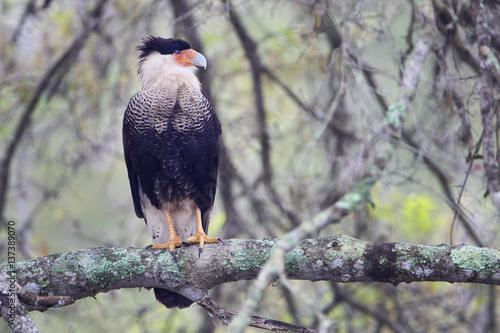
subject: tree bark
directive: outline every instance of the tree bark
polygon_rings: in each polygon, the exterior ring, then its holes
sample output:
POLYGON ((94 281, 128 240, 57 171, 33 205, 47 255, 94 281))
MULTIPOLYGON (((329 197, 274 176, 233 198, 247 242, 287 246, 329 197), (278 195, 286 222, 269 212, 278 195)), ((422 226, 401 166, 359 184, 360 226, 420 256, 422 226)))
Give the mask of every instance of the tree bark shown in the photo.
MULTIPOLYGON (((196 301, 201 301, 209 290, 217 285, 233 281, 254 279, 277 246, 278 239, 246 240, 231 239, 221 244, 208 244, 199 259, 197 247, 184 247, 177 250, 178 263, 173 262, 170 252, 156 249, 124 248, 90 248, 60 253, 16 263, 13 269, 6 263, 0 266, 10 277, 14 276, 18 284, 24 288, 23 300, 60 296, 65 296, 76 300, 114 289, 143 287, 147 288, 158 287, 170 289, 196 301)), ((304 240, 286 254, 285 273, 289 279, 317 281, 324 280, 339 282, 383 282, 397 285, 402 282, 437 281, 478 283, 500 285, 500 250, 470 246, 420 245, 401 243, 372 243, 359 240, 343 235, 337 235, 323 238, 304 240)), ((47 309, 47 303, 37 301, 24 306, 30 311, 47 309)), ((62 305, 72 303, 66 300, 62 305)))

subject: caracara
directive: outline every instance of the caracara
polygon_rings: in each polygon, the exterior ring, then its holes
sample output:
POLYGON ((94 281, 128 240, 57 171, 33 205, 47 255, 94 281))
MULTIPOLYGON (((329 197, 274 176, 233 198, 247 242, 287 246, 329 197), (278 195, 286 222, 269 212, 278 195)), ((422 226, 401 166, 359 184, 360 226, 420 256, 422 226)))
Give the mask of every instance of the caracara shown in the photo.
MULTIPOLYGON (((197 67, 206 68, 206 58, 192 49, 188 43, 179 39, 167 39, 150 36, 142 39, 142 44, 136 48, 139 52, 138 74, 143 88, 131 98, 124 115, 123 128, 123 141, 125 158, 136 216, 144 219, 153 243, 152 248, 168 248, 176 261, 174 248, 187 244, 199 244, 200 255, 205 243, 213 243, 221 241, 217 238, 208 238, 206 234, 208 228, 216 190, 219 155, 219 141, 221 133, 221 125, 207 96, 201 89, 201 85, 195 74, 197 67)), ((156 298, 167 307, 188 307, 192 302, 188 298, 164 289, 154 288, 156 298)))

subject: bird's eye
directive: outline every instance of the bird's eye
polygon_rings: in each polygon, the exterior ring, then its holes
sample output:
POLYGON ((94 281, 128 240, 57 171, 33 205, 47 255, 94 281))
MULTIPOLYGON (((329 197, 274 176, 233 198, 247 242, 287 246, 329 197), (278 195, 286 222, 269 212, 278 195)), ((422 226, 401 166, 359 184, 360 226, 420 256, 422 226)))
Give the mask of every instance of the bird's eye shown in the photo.
POLYGON ((175 54, 179 54, 182 52, 178 50, 175 50, 174 52, 175 54))

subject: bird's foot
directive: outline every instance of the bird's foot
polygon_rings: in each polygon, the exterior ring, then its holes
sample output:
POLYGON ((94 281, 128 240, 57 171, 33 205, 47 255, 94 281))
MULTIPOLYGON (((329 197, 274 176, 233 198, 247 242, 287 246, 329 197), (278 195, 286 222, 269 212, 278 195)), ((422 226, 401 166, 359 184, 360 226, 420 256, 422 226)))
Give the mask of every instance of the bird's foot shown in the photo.
POLYGON ((174 251, 176 247, 180 247, 182 246, 184 242, 176 235, 173 240, 171 240, 164 244, 159 244, 153 243, 152 248, 155 249, 170 249, 170 252, 175 262, 177 262, 177 260, 176 255, 174 251))
POLYGON ((187 242, 190 244, 194 244, 198 243, 199 245, 199 255, 200 257, 204 247, 205 242, 206 243, 214 243, 223 242, 217 237, 210 238, 204 233, 196 232, 194 236, 188 238, 187 242))

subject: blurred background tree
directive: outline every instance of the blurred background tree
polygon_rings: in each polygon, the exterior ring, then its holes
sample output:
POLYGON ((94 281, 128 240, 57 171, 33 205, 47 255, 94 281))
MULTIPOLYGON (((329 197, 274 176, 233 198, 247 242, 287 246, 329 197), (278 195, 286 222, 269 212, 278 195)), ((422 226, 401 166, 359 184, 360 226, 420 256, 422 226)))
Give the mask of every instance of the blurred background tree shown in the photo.
MULTIPOLYGON (((224 125, 218 194, 209 234, 227 238, 279 237, 332 204, 377 167, 383 175, 373 192, 374 209, 369 205, 313 236, 343 233, 368 241, 399 241, 426 244, 465 244, 499 247, 498 203, 498 98, 500 34, 500 4, 496 1, 433 0, 423 3, 430 16, 419 15, 420 1, 234 1, 178 0, 121 1, 3 0, 0 4, 0 220, 17 222, 17 261, 83 247, 144 247, 151 242, 143 222, 134 215, 122 151, 120 123, 129 98, 140 88, 136 75, 137 45, 147 35, 183 38, 208 58, 208 69, 198 74, 224 125), (432 50, 418 73, 419 84, 410 91, 400 88, 410 57, 427 25, 434 29, 432 50), (394 136, 386 132, 388 113, 405 107, 404 129, 394 136), (392 159, 382 160, 375 149, 385 142, 392 142, 392 159), (410 105, 397 104, 400 91, 413 95, 410 105)), ((297 288, 314 299, 327 317, 337 323, 339 332, 495 332, 498 321, 498 287, 428 283, 393 286, 382 284, 347 284, 293 281, 297 288)), ((41 332, 223 332, 197 305, 185 310, 167 310, 154 300, 153 293, 142 290, 118 290, 80 301, 69 307, 31 314, 41 332)), ((285 286, 269 286, 257 315, 316 328, 319 316, 285 286)), ((243 281, 214 288, 210 294, 220 304, 237 311, 251 282, 243 281)), ((5 236, 0 241, 2 252, 6 249, 5 236)))

